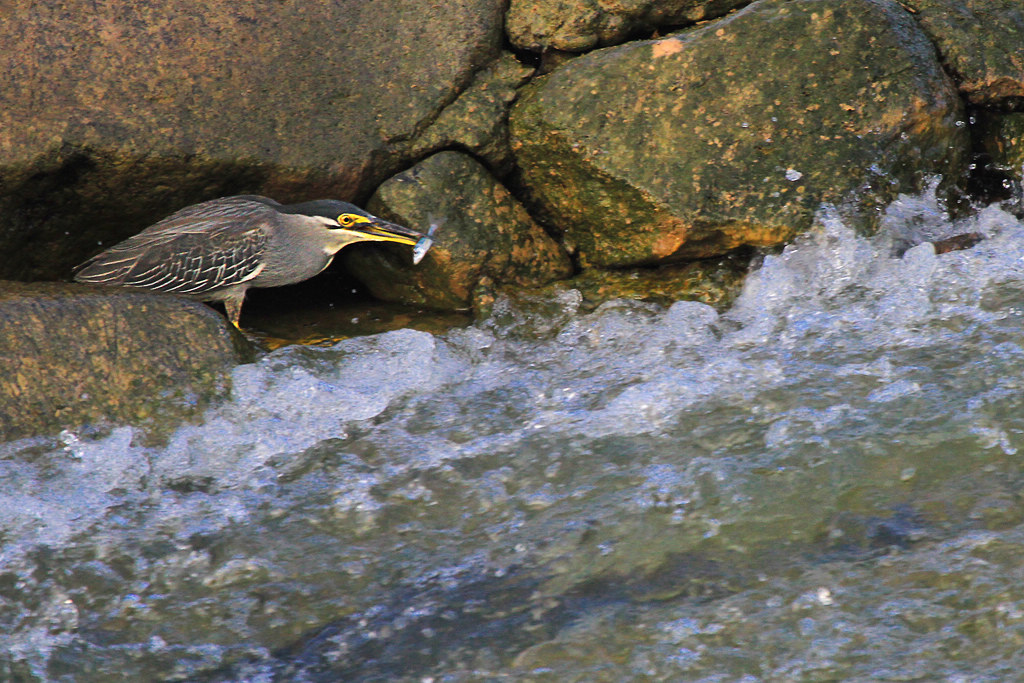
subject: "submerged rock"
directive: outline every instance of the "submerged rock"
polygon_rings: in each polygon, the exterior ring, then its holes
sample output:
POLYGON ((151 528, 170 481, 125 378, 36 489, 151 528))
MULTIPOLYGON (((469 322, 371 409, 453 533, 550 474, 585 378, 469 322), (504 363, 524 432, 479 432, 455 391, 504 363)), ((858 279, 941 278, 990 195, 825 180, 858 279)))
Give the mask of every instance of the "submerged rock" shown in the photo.
POLYGON ((225 396, 229 387, 230 369, 246 358, 247 348, 221 316, 205 305, 169 295, 109 290, 78 285, 0 283, 0 442, 89 423, 176 421, 197 413, 212 400, 225 396))
POLYGON ((808 227, 822 202, 851 202, 869 224, 873 210, 901 192, 916 190, 925 174, 958 175, 967 146, 962 106, 930 43, 910 15, 894 2, 811 0, 788 2, 764 0, 721 20, 658 40, 641 41, 589 53, 530 83, 510 114, 513 143, 526 189, 547 222, 564 232, 567 246, 577 251, 583 266, 628 266, 719 254, 740 245, 772 245, 785 242, 808 227))
POLYGON ((979 244, 986 237, 981 233, 964 233, 932 242, 936 254, 942 254, 969 249, 979 244))
POLYGON ((383 183, 368 205, 370 212, 425 231, 431 217, 442 221, 435 236, 433 246, 419 266, 410 267, 408 249, 378 248, 349 248, 340 253, 343 262, 378 298, 445 309, 470 307, 481 288, 505 285, 534 287, 571 274, 571 265, 566 254, 530 217, 520 203, 477 162, 467 155, 455 152, 441 152, 383 183))

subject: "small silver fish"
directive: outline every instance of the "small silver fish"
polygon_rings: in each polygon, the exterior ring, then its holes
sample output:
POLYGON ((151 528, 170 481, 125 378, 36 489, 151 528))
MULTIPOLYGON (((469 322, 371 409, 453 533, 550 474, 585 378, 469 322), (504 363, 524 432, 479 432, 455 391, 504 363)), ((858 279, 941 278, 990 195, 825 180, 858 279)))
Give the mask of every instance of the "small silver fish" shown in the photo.
POLYGON ((414 246, 413 253, 413 264, 418 264, 422 259, 433 244, 432 237, 437 229, 443 225, 445 221, 445 217, 435 218, 432 214, 428 214, 429 227, 426 235, 419 240, 414 246))

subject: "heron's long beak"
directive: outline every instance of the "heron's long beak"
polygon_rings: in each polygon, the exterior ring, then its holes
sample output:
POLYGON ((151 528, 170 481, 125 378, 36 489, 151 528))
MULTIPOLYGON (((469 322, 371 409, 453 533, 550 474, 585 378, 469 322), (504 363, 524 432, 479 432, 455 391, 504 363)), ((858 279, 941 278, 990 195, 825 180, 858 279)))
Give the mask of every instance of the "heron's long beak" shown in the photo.
POLYGON ((399 225, 377 218, 366 221, 351 227, 352 232, 358 233, 364 240, 392 242, 409 245, 415 245, 426 236, 421 233, 399 225))

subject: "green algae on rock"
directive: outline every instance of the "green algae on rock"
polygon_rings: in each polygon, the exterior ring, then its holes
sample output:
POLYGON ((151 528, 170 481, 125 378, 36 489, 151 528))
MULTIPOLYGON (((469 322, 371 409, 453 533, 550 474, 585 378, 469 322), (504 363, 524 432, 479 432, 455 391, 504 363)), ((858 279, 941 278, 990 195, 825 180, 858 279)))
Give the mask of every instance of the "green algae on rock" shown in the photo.
POLYGON ((665 305, 678 301, 695 301, 710 305, 720 312, 728 309, 741 290, 748 267, 749 259, 735 253, 726 256, 695 261, 684 264, 672 264, 659 268, 644 268, 620 270, 587 269, 562 285, 579 290, 583 297, 581 310, 587 311, 611 299, 627 299, 649 301, 665 305))

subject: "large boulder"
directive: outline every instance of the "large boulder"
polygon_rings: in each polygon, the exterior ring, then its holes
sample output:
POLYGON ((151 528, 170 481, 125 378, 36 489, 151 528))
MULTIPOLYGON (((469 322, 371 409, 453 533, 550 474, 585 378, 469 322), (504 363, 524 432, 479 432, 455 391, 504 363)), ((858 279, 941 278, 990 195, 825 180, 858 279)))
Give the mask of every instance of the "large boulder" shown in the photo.
POLYGON ((0 277, 23 280, 67 278, 69 268, 96 250, 96 242, 121 239, 190 202, 249 191, 288 202, 323 197, 364 200, 376 185, 423 153, 414 141, 500 52, 504 0, 463 0, 426 4, 418 0, 300 3, 269 0, 241 3, 199 4, 182 0, 163 2, 64 0, 42 3, 7 3, 3 12, 4 40, 0 42, 0 211, 0 277))
POLYGON ((0 282, 0 442, 89 423, 147 422, 160 429, 162 422, 174 423, 193 414, 212 401, 225 395, 230 387, 230 368, 246 358, 250 351, 222 316, 205 305, 169 295, 112 290, 78 285, 0 282))
POLYGON ((887 0, 762 0, 728 17, 662 39, 641 41, 591 52, 526 85, 511 114, 512 145, 521 166, 523 184, 539 216, 559 230, 584 265, 623 266, 718 254, 743 244, 768 245, 782 243, 808 227, 822 202, 849 203, 852 214, 870 222, 874 209, 903 192, 918 190, 925 174, 959 175, 968 145, 963 110, 954 85, 941 68, 932 45, 910 15, 898 3, 887 0))
POLYGON ((916 17, 923 28, 936 45, 948 69, 952 72, 960 89, 970 102, 981 105, 1003 105, 1024 97, 1024 5, 1018 0, 906 0, 906 4, 917 12, 916 17))
POLYGON ((419 266, 410 267, 408 247, 350 247, 340 253, 345 264, 378 298, 444 309, 470 308, 483 290, 485 297, 491 288, 507 285, 531 287, 569 276, 573 270, 566 254, 530 217, 523 206, 474 159, 458 152, 441 152, 381 184, 367 207, 377 215, 426 231, 432 217, 440 223, 433 246, 419 266))

